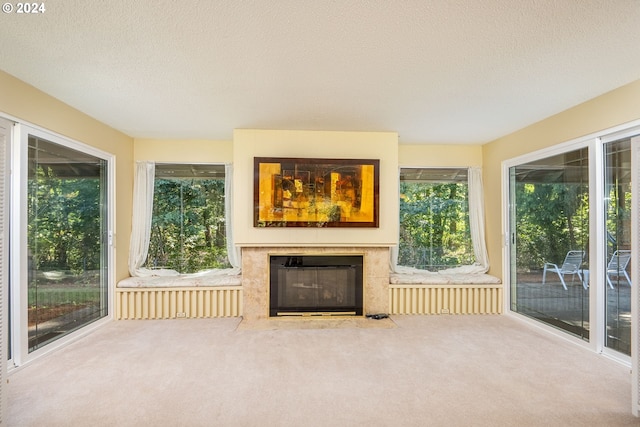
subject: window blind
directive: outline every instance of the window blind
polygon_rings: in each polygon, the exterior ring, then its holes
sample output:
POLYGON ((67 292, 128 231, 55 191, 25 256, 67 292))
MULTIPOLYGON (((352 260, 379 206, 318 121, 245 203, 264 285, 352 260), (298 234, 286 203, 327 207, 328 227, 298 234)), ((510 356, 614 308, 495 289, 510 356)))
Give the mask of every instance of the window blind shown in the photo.
POLYGON ((9 294, 8 289, 8 220, 9 216, 8 211, 8 186, 9 182, 8 175, 9 171, 8 162, 8 149, 10 141, 12 125, 9 121, 0 118, 0 281, 2 285, 0 287, 0 425, 5 425, 6 403, 6 387, 7 363, 8 335, 7 331, 8 303, 7 298, 9 294))

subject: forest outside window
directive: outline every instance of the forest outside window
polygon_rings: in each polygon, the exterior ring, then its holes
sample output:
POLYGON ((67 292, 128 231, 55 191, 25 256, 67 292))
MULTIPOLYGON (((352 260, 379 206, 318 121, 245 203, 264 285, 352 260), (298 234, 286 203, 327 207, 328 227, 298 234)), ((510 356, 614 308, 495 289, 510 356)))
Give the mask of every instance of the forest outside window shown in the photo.
POLYGON ((11 236, 10 317, 10 357, 16 367, 53 347, 61 345, 62 339, 85 327, 109 316, 109 268, 112 253, 109 243, 111 232, 111 156, 87 146, 23 124, 16 124, 19 137, 15 138, 12 147, 19 155, 14 157, 12 180, 15 184, 11 196, 11 203, 16 209, 11 221, 16 230, 11 236))
POLYGON ((402 168, 400 172, 400 230, 398 254, 398 265, 433 271, 441 270, 476 263, 469 219, 469 199, 468 168, 402 168))
POLYGON ((155 171, 152 220, 149 247, 145 267, 152 269, 169 269, 184 273, 193 273, 208 269, 229 267, 226 244, 225 197, 225 165, 179 164, 155 164, 155 171))

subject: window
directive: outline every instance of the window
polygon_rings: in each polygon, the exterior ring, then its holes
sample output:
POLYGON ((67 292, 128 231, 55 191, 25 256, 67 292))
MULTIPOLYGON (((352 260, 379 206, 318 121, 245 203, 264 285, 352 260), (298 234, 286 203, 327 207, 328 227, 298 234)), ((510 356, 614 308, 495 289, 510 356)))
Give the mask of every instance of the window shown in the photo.
POLYGON ((606 300, 605 309, 605 343, 607 347, 625 354, 631 355, 631 289, 632 273, 630 268, 631 252, 631 208, 632 204, 631 195, 632 174, 631 165, 631 137, 604 143, 604 214, 606 239, 603 238, 605 259, 608 268, 604 271, 605 279, 606 300))
POLYGON ((107 272, 104 246, 106 242, 106 160, 59 145, 45 139, 30 135, 28 139, 27 229, 28 269, 28 313, 29 347, 30 352, 95 320, 107 316, 107 272))
POLYGON ((163 164, 155 164, 155 171, 152 223, 148 254, 145 266, 154 269, 163 268, 175 270, 181 273, 192 273, 207 269, 229 267, 226 245, 225 197, 225 165, 163 164))
POLYGON ((456 168, 402 168, 400 174, 400 232, 398 254, 398 264, 432 271, 476 263, 472 241, 469 217, 469 200, 468 169, 456 168))
POLYGON ((588 278, 589 252, 589 158, 587 147, 516 165, 509 169, 510 189, 509 207, 511 246, 510 262, 511 280, 511 310, 572 334, 588 341, 590 331, 588 278))

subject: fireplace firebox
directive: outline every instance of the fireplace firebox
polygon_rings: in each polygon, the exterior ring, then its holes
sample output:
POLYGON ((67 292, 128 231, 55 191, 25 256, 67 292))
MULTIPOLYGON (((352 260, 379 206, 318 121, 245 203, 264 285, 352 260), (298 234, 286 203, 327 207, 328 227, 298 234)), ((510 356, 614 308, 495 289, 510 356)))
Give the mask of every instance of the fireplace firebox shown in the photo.
POLYGON ((271 255, 270 260, 270 317, 285 316, 337 315, 353 315, 358 316, 363 314, 363 255, 271 255))

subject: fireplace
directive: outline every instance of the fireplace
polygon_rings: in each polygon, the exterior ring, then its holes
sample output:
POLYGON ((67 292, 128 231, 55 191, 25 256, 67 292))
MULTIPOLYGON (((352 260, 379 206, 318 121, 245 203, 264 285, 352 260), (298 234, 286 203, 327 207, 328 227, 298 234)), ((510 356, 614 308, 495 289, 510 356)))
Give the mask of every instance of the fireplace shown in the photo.
POLYGON ((350 315, 361 316, 363 312, 363 255, 270 255, 269 260, 269 280, 270 284, 269 307, 269 317, 286 316, 339 315, 350 315))

